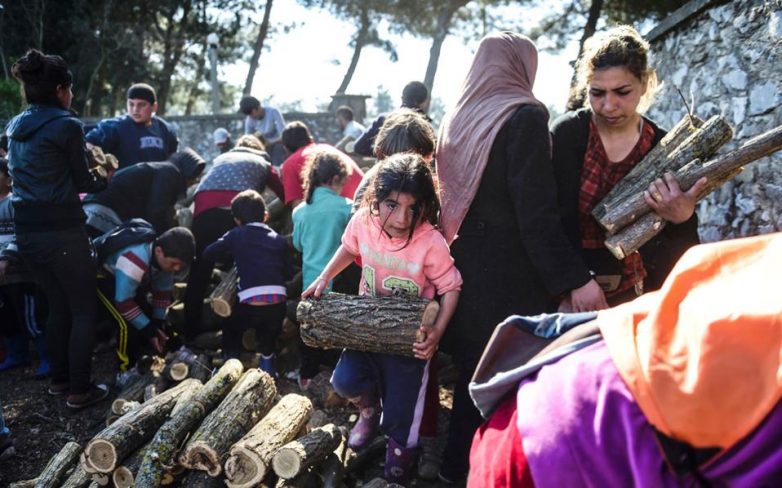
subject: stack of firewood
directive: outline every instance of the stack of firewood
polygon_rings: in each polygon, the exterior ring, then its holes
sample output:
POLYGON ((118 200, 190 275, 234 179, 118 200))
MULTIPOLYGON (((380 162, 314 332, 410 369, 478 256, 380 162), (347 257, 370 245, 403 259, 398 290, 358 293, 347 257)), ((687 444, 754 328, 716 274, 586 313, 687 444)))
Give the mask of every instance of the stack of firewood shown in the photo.
POLYGON ((593 215, 606 230, 607 236, 605 244, 618 260, 636 251, 664 228, 666 221, 654 213, 644 198, 644 192, 654 180, 669 172, 673 174, 684 192, 703 176, 707 177, 708 183, 696 198, 700 200, 738 174, 743 170, 743 166, 782 149, 782 126, 774 128, 746 142, 735 150, 712 158, 717 151, 732 138, 732 129, 721 116, 715 116, 705 122, 694 115, 686 115, 633 169, 594 209, 593 215))
POLYGON ((312 425, 313 403, 309 398, 296 394, 279 395, 274 379, 263 371, 253 368, 245 371, 240 361, 231 358, 213 374, 198 377, 192 373, 200 368, 193 357, 179 354, 151 366, 148 372, 132 377, 111 407, 111 423, 83 446, 71 441, 52 458, 38 478, 17 484, 21 486, 81 488, 90 486, 153 487, 176 484, 189 487, 213 486, 254 487, 275 479, 278 486, 301 486, 305 483, 339 487, 345 471, 346 453, 344 429, 331 424, 312 425))

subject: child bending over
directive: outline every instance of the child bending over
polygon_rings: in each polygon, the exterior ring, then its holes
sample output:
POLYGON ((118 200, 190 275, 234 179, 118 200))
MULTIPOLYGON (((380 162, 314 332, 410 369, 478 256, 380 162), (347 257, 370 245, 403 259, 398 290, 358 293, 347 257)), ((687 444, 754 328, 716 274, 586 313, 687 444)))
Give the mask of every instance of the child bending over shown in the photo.
POLYGON ((383 407, 382 426, 388 438, 385 469, 385 476, 388 481, 405 484, 414 463, 419 440, 419 423, 422 415, 430 360, 434 353, 457 304, 462 278, 454 265, 446 241, 434 226, 439 210, 439 203, 430 168, 421 156, 409 153, 393 155, 382 162, 365 198, 366 205, 357 212, 346 228, 341 245, 322 273, 303 293, 303 297, 319 297, 336 274, 360 255, 362 263, 362 277, 359 293, 363 295, 383 296, 405 294, 431 299, 437 294, 441 296, 440 312, 433 326, 423 331, 426 338, 413 346, 414 358, 344 350, 332 377, 332 383, 337 393, 350 399, 360 407, 360 418, 350 433, 349 444, 354 450, 364 447, 371 438, 380 420, 380 401, 383 407))

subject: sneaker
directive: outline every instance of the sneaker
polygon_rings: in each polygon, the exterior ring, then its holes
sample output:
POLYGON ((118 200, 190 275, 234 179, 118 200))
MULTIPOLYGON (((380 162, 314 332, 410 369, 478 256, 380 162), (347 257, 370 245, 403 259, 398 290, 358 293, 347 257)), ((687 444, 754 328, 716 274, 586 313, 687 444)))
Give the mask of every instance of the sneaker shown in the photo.
POLYGON ((69 392, 70 384, 68 383, 51 383, 47 389, 47 393, 52 396, 60 396, 65 395, 69 392))
POLYGON ((86 393, 74 395, 74 394, 69 395, 66 404, 70 409, 79 410, 104 400, 109 395, 109 388, 104 384, 99 384, 97 385, 91 385, 89 390, 86 393))
POLYGON ((381 414, 381 410, 379 402, 375 399, 371 399, 367 395, 351 400, 359 406, 359 418, 351 430, 348 439, 348 447, 357 452, 365 448, 373 438, 379 426, 381 414))
POLYGON ((442 462, 442 456, 439 448, 437 444, 437 439, 433 437, 421 437, 419 440, 420 454, 418 464, 418 476, 423 479, 428 480, 437 480, 442 462))
POLYGON ((273 354, 267 357, 261 354, 261 358, 258 367, 262 370, 269 374, 273 378, 277 378, 276 360, 276 356, 277 355, 273 354))

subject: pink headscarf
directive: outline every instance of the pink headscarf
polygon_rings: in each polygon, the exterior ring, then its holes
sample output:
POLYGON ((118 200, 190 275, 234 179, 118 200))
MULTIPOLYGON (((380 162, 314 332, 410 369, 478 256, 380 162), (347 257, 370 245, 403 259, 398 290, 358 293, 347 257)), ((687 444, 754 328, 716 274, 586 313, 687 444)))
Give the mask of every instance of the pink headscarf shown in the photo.
POLYGON ((520 105, 535 104, 545 108, 543 104, 534 97, 532 90, 537 69, 538 53, 532 41, 525 36, 510 31, 487 35, 481 42, 462 88, 462 93, 456 106, 445 118, 440 130, 436 161, 437 173, 440 184, 441 206, 440 226, 447 241, 452 242, 475 196, 493 144, 497 134, 507 120, 520 105))

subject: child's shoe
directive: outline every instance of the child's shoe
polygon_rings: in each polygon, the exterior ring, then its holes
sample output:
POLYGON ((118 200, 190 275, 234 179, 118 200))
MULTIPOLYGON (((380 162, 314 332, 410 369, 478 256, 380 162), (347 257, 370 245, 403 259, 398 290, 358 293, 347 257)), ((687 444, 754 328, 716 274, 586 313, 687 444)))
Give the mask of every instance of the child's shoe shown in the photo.
POLYGON ((106 398, 109 394, 109 390, 106 384, 99 384, 97 385, 90 385, 90 389, 86 393, 80 394, 72 394, 67 397, 66 406, 73 410, 79 410, 99 402, 106 398))
POLYGON ((5 338, 6 350, 6 358, 0 365, 0 371, 4 371, 27 365, 29 364, 28 340, 24 333, 5 338))
POLYGON ((265 356, 261 353, 261 359, 260 359, 258 367, 262 370, 269 374, 273 378, 277 378, 276 359, 276 355, 272 354, 269 356, 265 356))
POLYGON ((397 443, 394 439, 389 437, 387 447, 384 471, 384 478, 390 483, 394 483, 406 486, 412 472, 413 465, 417 454, 417 448, 407 448, 397 443))
POLYGON ((359 407, 359 417, 356 423, 351 430, 348 439, 348 447, 355 451, 359 451, 366 447, 373 438, 380 422, 381 410, 379 401, 373 394, 366 394, 350 400, 359 407))
POLYGON ((420 453, 417 471, 420 478, 427 480, 436 480, 442 463, 442 456, 435 437, 420 437, 419 441, 420 453))

